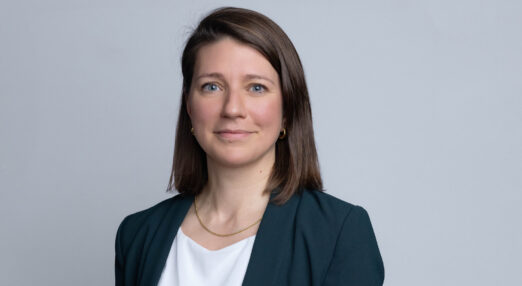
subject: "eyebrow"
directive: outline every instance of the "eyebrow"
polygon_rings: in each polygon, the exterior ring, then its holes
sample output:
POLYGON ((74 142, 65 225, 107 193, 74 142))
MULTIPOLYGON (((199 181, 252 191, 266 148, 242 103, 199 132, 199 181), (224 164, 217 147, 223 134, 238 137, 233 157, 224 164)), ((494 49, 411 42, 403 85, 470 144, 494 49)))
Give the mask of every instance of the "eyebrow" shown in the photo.
MULTIPOLYGON (((245 75, 245 77, 247 80, 258 79, 264 80, 270 82, 271 84, 276 85, 274 81, 271 79, 267 77, 261 75, 253 74, 249 74, 245 75)), ((224 80, 224 76, 220 73, 204 73, 199 75, 194 79, 198 80, 202 78, 209 77, 213 78, 217 78, 221 80, 224 80)))
POLYGON ((245 78, 250 80, 255 79, 259 79, 267 81, 274 85, 276 85, 274 81, 267 77, 259 75, 253 74, 247 74, 245 77, 245 78))
POLYGON ((218 78, 222 80, 224 79, 224 76, 222 74, 218 73, 206 73, 198 75, 195 79, 198 80, 202 78, 209 77, 214 78, 218 78))

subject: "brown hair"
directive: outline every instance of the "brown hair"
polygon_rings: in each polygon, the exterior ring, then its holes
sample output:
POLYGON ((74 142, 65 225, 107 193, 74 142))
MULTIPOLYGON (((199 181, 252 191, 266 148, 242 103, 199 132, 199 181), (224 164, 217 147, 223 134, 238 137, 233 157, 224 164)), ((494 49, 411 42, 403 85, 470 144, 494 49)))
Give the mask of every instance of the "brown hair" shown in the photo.
POLYGON ((198 195, 207 182, 208 177, 205 153, 191 134, 191 123, 186 106, 198 50, 203 46, 217 41, 228 36, 257 50, 268 60, 279 75, 283 100, 283 115, 287 136, 276 141, 276 158, 265 190, 269 192, 277 189, 277 195, 273 199, 274 203, 283 204, 294 194, 304 188, 322 190, 322 183, 314 139, 311 108, 303 68, 296 50, 288 37, 280 27, 267 17, 255 11, 239 8, 226 7, 215 10, 202 20, 187 41, 181 60, 183 79, 183 85, 181 102, 177 126, 172 170, 167 191, 176 189, 181 193, 198 195))

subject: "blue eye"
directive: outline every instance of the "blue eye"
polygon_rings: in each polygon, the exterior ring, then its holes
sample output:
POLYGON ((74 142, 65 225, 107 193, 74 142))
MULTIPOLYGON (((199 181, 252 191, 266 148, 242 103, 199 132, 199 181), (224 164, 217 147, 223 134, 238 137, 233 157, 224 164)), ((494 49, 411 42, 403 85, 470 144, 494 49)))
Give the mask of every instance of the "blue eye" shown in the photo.
POLYGON ((251 88, 252 91, 257 93, 261 93, 265 91, 266 89, 263 85, 259 84, 254 84, 251 88))
POLYGON ((203 85, 202 88, 205 91, 215 91, 219 90, 219 86, 217 84, 211 83, 207 83, 203 85))

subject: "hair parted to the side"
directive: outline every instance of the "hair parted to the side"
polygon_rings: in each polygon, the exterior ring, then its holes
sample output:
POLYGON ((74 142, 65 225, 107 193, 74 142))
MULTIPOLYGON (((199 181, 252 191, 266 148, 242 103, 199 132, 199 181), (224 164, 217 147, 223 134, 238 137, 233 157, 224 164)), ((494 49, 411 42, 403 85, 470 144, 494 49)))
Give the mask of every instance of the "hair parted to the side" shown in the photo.
POLYGON ((310 102, 302 64, 293 44, 281 28, 269 18, 255 11, 239 8, 226 7, 214 10, 200 22, 189 38, 184 49, 181 60, 183 79, 182 95, 176 133, 174 154, 172 170, 167 191, 176 189, 181 193, 198 195, 208 181, 206 154, 191 133, 191 122, 186 107, 198 51, 203 46, 217 41, 225 37, 230 37, 257 50, 268 60, 279 75, 283 100, 283 115, 287 136, 277 141, 275 162, 266 187, 267 193, 277 189, 277 194, 272 201, 277 204, 283 204, 295 193, 305 188, 319 190, 323 189, 314 137, 310 102))

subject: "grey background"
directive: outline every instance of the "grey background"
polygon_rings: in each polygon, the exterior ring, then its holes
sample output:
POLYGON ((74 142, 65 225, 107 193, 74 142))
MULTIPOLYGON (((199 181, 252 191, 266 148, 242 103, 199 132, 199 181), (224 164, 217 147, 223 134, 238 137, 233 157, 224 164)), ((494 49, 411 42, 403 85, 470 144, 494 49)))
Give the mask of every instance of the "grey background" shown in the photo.
POLYGON ((327 192, 368 209, 386 266, 386 285, 522 285, 521 267, 522 135, 522 2, 495 0, 474 1, 458 0, 427 1, 401 0, 334 1, 327 4, 316 1, 66 1, 0 1, 0 285, 113 285, 114 235, 123 216, 148 207, 170 196, 165 191, 170 171, 175 126, 181 83, 179 60, 184 41, 197 21, 212 8, 224 5, 242 6, 265 13, 283 27, 295 44, 304 64, 312 101, 316 138, 327 192))

